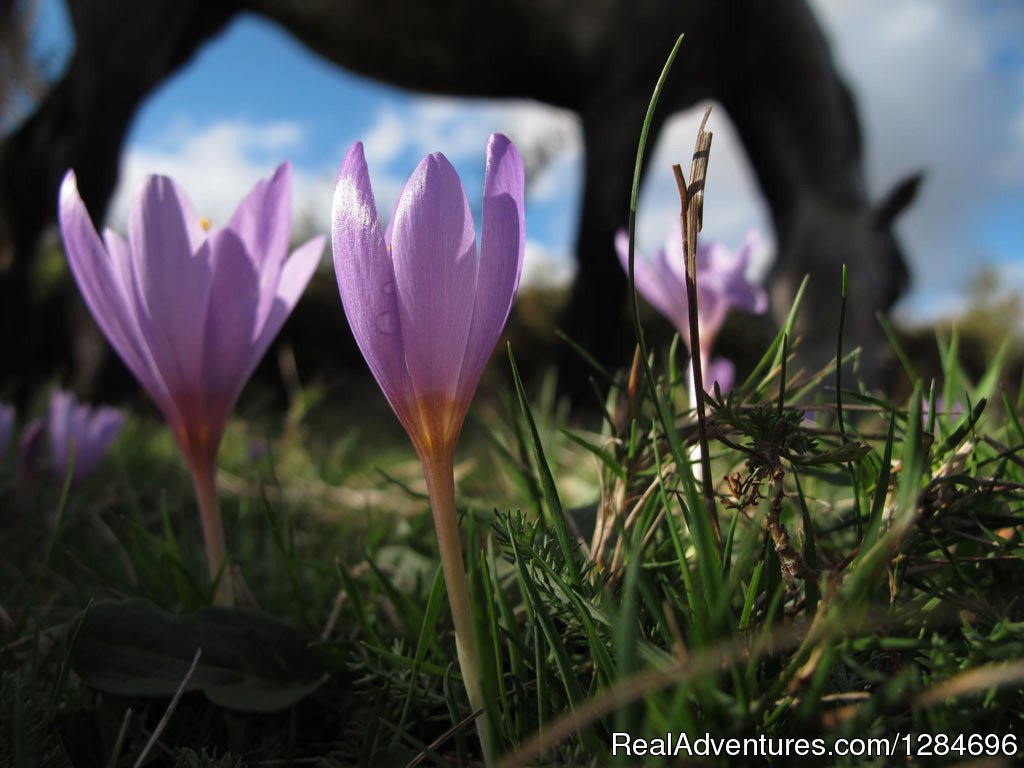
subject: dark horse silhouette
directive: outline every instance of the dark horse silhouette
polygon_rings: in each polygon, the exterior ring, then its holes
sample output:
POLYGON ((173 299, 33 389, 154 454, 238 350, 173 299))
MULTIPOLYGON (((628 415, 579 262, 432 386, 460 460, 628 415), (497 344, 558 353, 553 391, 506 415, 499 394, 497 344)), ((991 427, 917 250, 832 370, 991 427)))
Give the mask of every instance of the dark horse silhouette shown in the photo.
MULTIPOLYGON (((627 285, 613 251, 613 235, 625 218, 638 133, 654 82, 679 32, 687 34, 651 128, 655 137, 669 115, 704 99, 720 101, 737 128, 770 207, 777 235, 778 257, 771 280, 775 311, 784 313, 800 280, 808 273, 814 282, 803 311, 803 356, 808 363, 825 363, 834 352, 841 263, 850 269, 846 340, 866 347, 865 374, 875 377, 873 349, 881 340, 874 313, 889 308, 907 283, 906 267, 890 230, 894 218, 912 199, 918 179, 906 180, 876 206, 868 202, 862 175, 861 138, 852 97, 833 67, 826 40, 804 0, 461 0, 369 2, 349 0, 68 0, 76 47, 65 73, 0 150, 0 242, 10 255, 2 281, 4 338, 21 338, 30 256, 43 229, 54 220, 59 179, 69 166, 76 169, 82 195, 96 218, 102 217, 114 189, 125 133, 140 103, 239 11, 250 11, 274 20, 319 54, 354 72, 414 90, 465 96, 526 97, 575 111, 581 121, 585 147, 585 183, 577 244, 578 271, 566 317, 567 333, 594 349, 614 335, 627 285)), ((685 146, 679 160, 689 163, 685 146)))

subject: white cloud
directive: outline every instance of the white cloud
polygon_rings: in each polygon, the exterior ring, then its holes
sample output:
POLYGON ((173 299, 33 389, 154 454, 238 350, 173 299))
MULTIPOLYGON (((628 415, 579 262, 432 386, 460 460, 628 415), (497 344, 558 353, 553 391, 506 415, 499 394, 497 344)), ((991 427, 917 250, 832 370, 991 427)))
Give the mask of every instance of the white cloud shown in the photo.
POLYGON ((409 141, 410 129, 406 121, 401 118, 396 109, 389 106, 378 111, 376 122, 362 139, 367 163, 372 166, 382 163, 388 163, 397 157, 405 148, 409 141))
POLYGON ((443 152, 450 160, 479 158, 489 134, 496 132, 506 133, 518 146, 528 147, 543 142, 567 146, 580 140, 575 118, 571 113, 530 101, 470 100, 436 96, 412 96, 401 106, 390 102, 379 109, 373 123, 362 139, 368 161, 387 164, 399 160, 405 152, 417 156, 437 151, 443 152))
POLYGON ((508 135, 523 155, 528 168, 529 196, 535 202, 551 200, 563 195, 579 176, 582 143, 578 122, 572 113, 529 101, 511 101, 469 100, 431 96, 410 97, 408 106, 399 107, 389 103, 378 110, 374 121, 362 139, 378 202, 381 207, 399 193, 410 170, 407 157, 419 158, 431 152, 442 151, 457 167, 482 169, 483 151, 489 135, 497 131, 508 135))
MULTIPOLYGON (((189 129, 185 122, 170 129, 181 139, 167 145, 172 148, 130 148, 122 159, 121 176, 111 207, 110 219, 116 229, 123 229, 132 199, 148 174, 162 174, 170 176, 185 190, 199 214, 217 224, 224 224, 230 217, 241 198, 259 179, 270 175, 275 167, 273 162, 254 159, 267 154, 279 154, 296 146, 303 140, 303 130, 298 124, 290 122, 273 122, 261 125, 243 121, 220 121, 200 129, 189 129)), ((294 178, 298 199, 302 201, 302 193, 314 182, 300 173, 295 173, 294 178)), ((301 211, 301 202, 295 208, 301 211)))
MULTIPOLYGON (((199 214, 216 224, 226 223, 243 195, 260 179, 268 176, 274 169, 273 163, 259 159, 266 154, 280 155, 296 148, 305 138, 299 125, 287 122, 256 123, 232 120, 216 122, 199 129, 184 119, 171 126, 156 148, 130 148, 122 160, 121 178, 111 207, 110 224, 123 233, 131 201, 146 175, 159 173, 171 176, 185 190, 199 214)), ((386 173, 387 161, 411 145, 418 153, 425 140, 397 127, 407 124, 395 113, 384 110, 364 143, 380 214, 388 216, 406 178, 386 173)), ((334 184, 334 171, 326 168, 315 171, 293 169, 293 220, 321 233, 330 231, 330 205, 334 184)), ((527 241, 523 275, 523 283, 550 286, 564 285, 572 279, 573 263, 562 250, 532 239, 527 241)), ((453 109, 455 102, 440 107, 436 105, 422 105, 435 125, 457 122, 468 113, 481 132, 489 129, 489 123, 501 115, 477 116, 471 108, 453 109)), ((456 139, 454 156, 468 154, 468 130, 456 139)), ((519 114, 524 136, 542 135, 530 125, 530 116, 524 111, 519 114)), ((486 133, 481 140, 473 142, 473 155, 481 159, 486 133)), ((564 158, 554 161, 555 166, 564 164, 564 158)))
POLYGON ((537 241, 528 239, 525 248, 523 270, 521 280, 521 284, 542 287, 560 287, 569 284, 574 275, 574 264, 562 254, 553 251, 537 241))

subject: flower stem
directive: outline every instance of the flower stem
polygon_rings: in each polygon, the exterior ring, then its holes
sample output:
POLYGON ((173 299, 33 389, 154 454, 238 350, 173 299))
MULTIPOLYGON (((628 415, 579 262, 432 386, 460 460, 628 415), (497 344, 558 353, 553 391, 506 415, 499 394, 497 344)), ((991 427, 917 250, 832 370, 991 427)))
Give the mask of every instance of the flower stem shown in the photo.
POLYGON ((207 560, 212 581, 216 581, 217 585, 213 603, 219 606, 231 606, 234 602, 232 581, 227 569, 224 530, 220 510, 219 499, 216 489, 216 466, 214 461, 197 463, 190 462, 191 475, 199 506, 207 560))
MULTIPOLYGON (((455 500, 453 457, 449 451, 421 458, 432 510, 445 584, 455 627, 456 646, 460 670, 465 684, 471 708, 476 711, 485 707, 480 675, 480 664, 470 605, 468 584, 462 552, 455 500)), ((475 720, 484 756, 485 765, 491 765, 494 745, 487 711, 475 720)))

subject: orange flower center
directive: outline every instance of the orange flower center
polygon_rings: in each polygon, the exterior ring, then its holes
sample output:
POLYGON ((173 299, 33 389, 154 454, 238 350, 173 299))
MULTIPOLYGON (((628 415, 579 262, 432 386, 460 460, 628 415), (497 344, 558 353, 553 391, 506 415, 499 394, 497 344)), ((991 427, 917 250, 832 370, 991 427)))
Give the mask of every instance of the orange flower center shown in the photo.
POLYGON ((452 451, 460 430, 464 409, 459 408, 458 404, 445 393, 437 393, 417 398, 411 412, 413 422, 410 426, 410 436, 421 454, 427 456, 452 451))

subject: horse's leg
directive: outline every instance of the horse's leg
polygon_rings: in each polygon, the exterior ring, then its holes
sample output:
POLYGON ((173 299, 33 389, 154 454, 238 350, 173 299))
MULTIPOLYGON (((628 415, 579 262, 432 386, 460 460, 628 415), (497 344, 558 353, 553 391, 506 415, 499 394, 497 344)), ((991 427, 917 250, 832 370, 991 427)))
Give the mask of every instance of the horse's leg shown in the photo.
MULTIPOLYGON (((584 144, 584 186, 577 244, 577 271, 563 325, 567 334, 603 364, 613 370, 630 362, 619 354, 628 350, 626 342, 632 335, 630 324, 623 322, 627 280, 615 252, 614 237, 617 230, 627 225, 637 143, 646 105, 638 102, 616 99, 608 95, 602 107, 586 110, 581 115, 584 144)), ((566 349, 560 357, 560 389, 576 402, 587 402, 594 396, 587 381, 592 372, 574 350, 566 349)), ((652 149, 662 123, 659 117, 651 126, 648 148, 652 149)))

